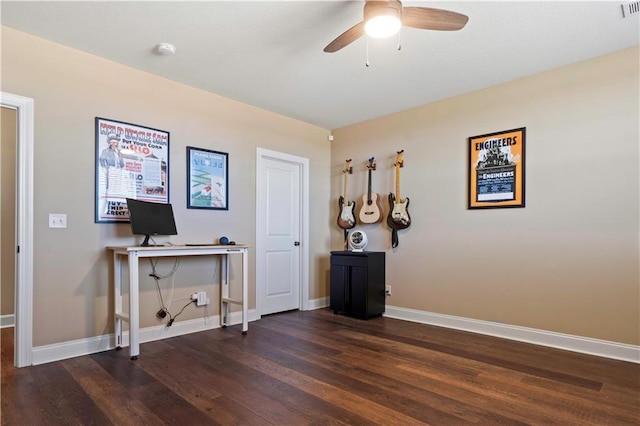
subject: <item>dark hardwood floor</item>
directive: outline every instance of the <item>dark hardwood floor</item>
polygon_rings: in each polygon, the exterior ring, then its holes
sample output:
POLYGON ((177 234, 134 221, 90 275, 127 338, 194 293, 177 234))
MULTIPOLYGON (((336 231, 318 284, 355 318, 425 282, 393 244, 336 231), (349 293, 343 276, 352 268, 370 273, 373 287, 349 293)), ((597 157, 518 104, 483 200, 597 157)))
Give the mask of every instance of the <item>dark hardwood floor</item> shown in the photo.
POLYGON ((365 321, 334 314, 327 310, 270 315, 250 324, 248 335, 242 336, 237 326, 203 332, 142 344, 139 360, 130 361, 127 350, 112 351, 21 369, 12 367, 12 329, 2 329, 1 368, 1 425, 103 425, 165 425, 238 424, 245 425, 370 424, 399 425, 422 424, 445 425, 459 424, 616 425, 640 425, 640 365, 386 318, 365 321))

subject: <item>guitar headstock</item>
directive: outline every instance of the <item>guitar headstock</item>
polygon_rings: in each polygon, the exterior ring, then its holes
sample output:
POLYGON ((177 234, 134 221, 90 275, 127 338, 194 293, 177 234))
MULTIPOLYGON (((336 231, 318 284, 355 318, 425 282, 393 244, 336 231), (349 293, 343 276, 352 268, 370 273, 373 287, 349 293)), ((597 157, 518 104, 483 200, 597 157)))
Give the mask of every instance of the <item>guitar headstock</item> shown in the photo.
POLYGON ((404 150, 397 151, 396 163, 395 161, 394 166, 399 167, 403 167, 404 165, 403 158, 403 154, 404 150))
POLYGON ((367 168, 371 170, 376 170, 377 165, 376 164, 375 159, 376 158, 372 157, 368 160, 367 168))
POLYGON ((346 164, 346 166, 344 170, 343 169, 343 173, 348 174, 352 174, 352 167, 351 165, 352 159, 347 159, 349 160, 345 160, 346 164))

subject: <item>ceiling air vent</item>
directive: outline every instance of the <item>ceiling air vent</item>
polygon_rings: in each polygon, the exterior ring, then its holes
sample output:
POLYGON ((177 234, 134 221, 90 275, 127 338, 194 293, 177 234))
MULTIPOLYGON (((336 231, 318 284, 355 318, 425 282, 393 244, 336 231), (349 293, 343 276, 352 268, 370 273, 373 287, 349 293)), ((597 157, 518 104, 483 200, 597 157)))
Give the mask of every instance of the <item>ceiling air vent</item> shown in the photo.
POLYGON ((621 4, 621 5, 623 12, 623 17, 628 17, 634 14, 636 14, 640 13, 640 1, 630 1, 626 2, 621 4))

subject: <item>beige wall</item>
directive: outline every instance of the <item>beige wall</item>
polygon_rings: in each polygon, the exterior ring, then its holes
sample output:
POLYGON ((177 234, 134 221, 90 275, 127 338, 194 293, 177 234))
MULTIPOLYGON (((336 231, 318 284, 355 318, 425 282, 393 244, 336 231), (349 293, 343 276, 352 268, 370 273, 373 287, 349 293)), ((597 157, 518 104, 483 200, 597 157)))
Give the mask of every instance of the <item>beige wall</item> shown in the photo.
POLYGON ((17 121, 16 109, 1 107, 0 172, 1 182, 0 191, 0 239, 1 243, 0 252, 0 315, 14 315, 15 253, 15 189, 17 121))
MULTIPOLYGON (((224 234, 237 242, 255 246, 255 186, 256 148, 261 147, 310 159, 311 223, 323 223, 328 215, 330 156, 329 131, 136 70, 2 26, 2 90, 31 98, 35 100, 34 285, 34 346, 44 345, 112 333, 112 299, 109 286, 110 262, 104 246, 135 243, 128 224, 94 224, 94 120, 97 116, 170 131, 170 200, 174 206, 179 235, 170 239, 174 242, 213 240, 224 234), (186 210, 186 145, 229 152, 230 211, 186 210), (48 213, 67 213, 68 229, 48 229, 48 213)), ((212 304, 208 309, 190 307, 178 319, 190 319, 218 313, 215 295, 218 287, 211 285, 215 264, 194 260, 182 262, 175 281, 174 299, 186 297, 195 290, 204 289, 210 292, 212 304)), ((310 230, 310 298, 326 296, 326 261, 330 237, 329 228, 312 226, 310 230)), ((158 325, 154 315, 159 305, 153 281, 147 277, 141 284, 141 326, 158 325)), ((250 308, 255 307, 255 251, 250 249, 250 308)), ((173 266, 169 260, 159 264, 160 273, 166 273, 173 266)), ((175 314, 185 302, 175 301, 170 311, 175 314)), ((238 265, 232 265, 232 276, 239 280, 238 265)))
MULTIPOLYGON (((345 159, 354 158, 354 173, 349 180, 351 194, 362 195, 366 189, 365 160, 374 155, 378 160, 378 169, 373 176, 373 190, 382 194, 387 212, 386 196, 394 189, 393 159, 397 150, 404 149, 405 166, 401 171, 401 193, 410 197, 411 228, 400 232, 400 244, 396 251, 390 250, 390 233, 385 224, 358 226, 369 234, 369 249, 387 252, 387 284, 392 285, 392 296, 386 300, 389 305, 638 345, 640 341, 639 244, 639 49, 634 48, 334 131, 335 140, 332 145, 332 198, 336 200, 342 191, 342 169, 345 159), (478 210, 467 210, 467 137, 526 126, 526 208, 478 210)), ((332 235, 332 248, 342 247, 342 233, 334 225, 332 235)), ((330 214, 337 215, 337 205, 330 214)))
MULTIPOLYGON (((171 241, 184 242, 227 235, 240 242, 255 244, 255 149, 261 147, 310 158, 311 170, 311 221, 310 236, 311 298, 327 296, 328 250, 342 248, 342 234, 336 225, 337 199, 342 190, 341 170, 345 159, 354 158, 354 173, 350 179, 350 194, 360 197, 366 189, 365 160, 374 155, 379 162, 372 184, 385 200, 394 185, 392 166, 395 150, 405 149, 405 166, 402 170, 402 194, 411 197, 412 227, 400 233, 400 245, 395 252, 390 249, 390 233, 384 224, 357 227, 369 234, 369 249, 387 251, 387 281, 394 289, 388 305, 491 321, 632 344, 640 344, 639 316, 638 179, 639 162, 638 49, 631 49, 335 131, 332 146, 325 141, 328 131, 139 71, 4 27, 2 27, 2 90, 35 99, 34 346, 38 346, 111 333, 110 262, 104 249, 105 245, 134 243, 127 224, 94 224, 94 116, 99 116, 171 131, 170 191, 180 235, 171 241), (526 209, 466 210, 467 137, 522 126, 527 126, 526 209), (185 149, 187 145, 230 152, 230 212, 185 210, 185 149), (68 213, 68 229, 48 229, 46 220, 49 213, 68 213)), ((213 266, 202 262, 184 263, 177 276, 174 300, 210 284, 213 266)), ((158 303, 152 280, 143 282, 142 326, 154 325, 158 303)), ((255 306, 255 252, 250 252, 251 307, 255 306)), ((202 310, 187 309, 181 319, 203 316, 202 310)), ((214 303, 206 314, 217 314, 214 303)), ((163 262, 162 272, 172 265, 163 262)))

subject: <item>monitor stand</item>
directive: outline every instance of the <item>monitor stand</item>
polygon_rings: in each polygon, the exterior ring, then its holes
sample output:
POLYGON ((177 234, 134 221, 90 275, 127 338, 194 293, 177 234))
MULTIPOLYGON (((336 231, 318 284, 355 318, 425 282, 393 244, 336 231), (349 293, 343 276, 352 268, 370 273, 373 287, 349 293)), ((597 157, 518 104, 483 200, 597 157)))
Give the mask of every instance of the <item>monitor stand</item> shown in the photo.
POLYGON ((144 240, 140 246, 143 247, 161 247, 165 245, 163 244, 149 244, 150 235, 145 235, 145 236, 144 240))

